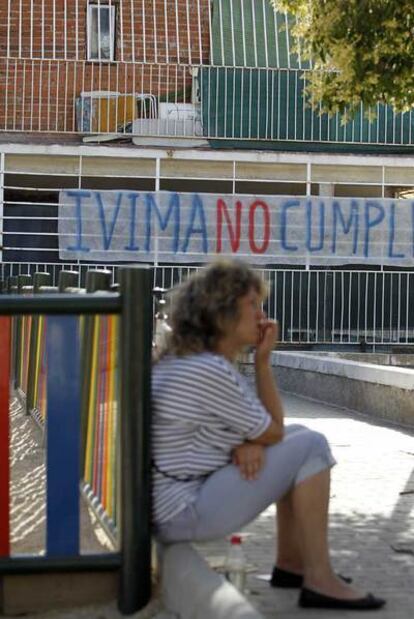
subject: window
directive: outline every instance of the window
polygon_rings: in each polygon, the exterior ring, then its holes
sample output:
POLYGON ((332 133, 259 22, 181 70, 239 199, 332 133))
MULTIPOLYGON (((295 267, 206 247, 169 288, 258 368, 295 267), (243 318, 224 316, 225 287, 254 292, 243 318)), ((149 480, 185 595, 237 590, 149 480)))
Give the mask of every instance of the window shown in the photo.
POLYGON ((104 3, 99 0, 88 4, 88 10, 87 31, 88 37, 87 54, 88 60, 113 61, 115 48, 115 7, 109 3, 104 3))

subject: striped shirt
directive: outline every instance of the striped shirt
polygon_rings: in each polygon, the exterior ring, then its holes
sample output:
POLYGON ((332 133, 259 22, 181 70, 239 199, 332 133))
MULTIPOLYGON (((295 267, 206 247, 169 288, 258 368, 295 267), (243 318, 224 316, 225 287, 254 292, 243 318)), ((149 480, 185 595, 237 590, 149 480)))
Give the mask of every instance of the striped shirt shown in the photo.
POLYGON ((205 352, 180 357, 166 356, 154 366, 152 376, 152 395, 153 415, 152 430, 153 452, 153 520, 158 523, 165 522, 179 513, 189 504, 195 501, 200 487, 208 474, 230 463, 232 449, 247 440, 256 438, 267 429, 271 421, 271 417, 258 398, 232 364, 220 355, 205 352))

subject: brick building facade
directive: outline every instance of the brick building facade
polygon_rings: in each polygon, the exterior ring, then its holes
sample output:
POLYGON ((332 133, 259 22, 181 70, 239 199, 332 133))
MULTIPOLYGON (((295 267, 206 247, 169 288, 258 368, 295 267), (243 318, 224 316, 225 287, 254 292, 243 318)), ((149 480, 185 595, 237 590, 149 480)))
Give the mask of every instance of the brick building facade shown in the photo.
POLYGON ((184 103, 188 99, 192 81, 189 68, 209 62, 210 0, 178 0, 174 2, 162 0, 95 0, 45 0, 33 3, 29 0, 0 3, 0 129, 4 131, 16 131, 67 132, 76 131, 75 104, 81 92, 104 91, 130 94, 146 93, 184 103), (110 34, 114 47, 112 61, 102 58, 88 60, 88 12, 91 7, 107 7, 113 11, 113 30, 110 34))

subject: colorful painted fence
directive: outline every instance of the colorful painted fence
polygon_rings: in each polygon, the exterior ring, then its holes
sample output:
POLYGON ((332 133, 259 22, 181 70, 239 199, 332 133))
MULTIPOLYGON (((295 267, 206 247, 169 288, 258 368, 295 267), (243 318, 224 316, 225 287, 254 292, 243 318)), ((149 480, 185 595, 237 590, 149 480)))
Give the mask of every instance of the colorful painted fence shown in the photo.
MULTIPOLYGON (((82 493, 116 547, 119 543, 120 452, 119 439, 120 364, 119 355, 119 316, 77 316, 81 371, 81 420, 80 485, 82 493)), ((15 387, 28 412, 42 429, 46 428, 50 374, 47 342, 49 338, 50 320, 41 315, 12 317, 13 333, 11 338, 15 352, 14 381, 15 387)), ((50 286, 51 276, 47 273, 34 273, 33 286, 29 275, 19 276, 17 290, 22 295, 66 292, 86 292, 76 287, 79 273, 60 271, 58 288, 50 286)), ((110 290, 111 274, 107 271, 88 271, 86 278, 86 291, 110 290)))
MULTIPOLYGON (((0 376, 0 554, 0 574, 63 570, 121 569, 119 607, 125 615, 139 610, 148 602, 150 595, 151 538, 150 533, 150 382, 152 323, 152 272, 150 268, 126 269, 120 271, 120 294, 69 294, 73 287, 62 287, 62 295, 45 285, 27 296, 22 294, 0 295, 0 355, 4 362, 0 376), (35 405, 42 410, 40 425, 45 428, 47 503, 46 552, 44 556, 10 556, 10 527, 8 509, 10 490, 9 415, 10 385, 13 390, 17 383, 20 390, 26 387, 28 407, 35 405), (82 555, 79 550, 80 524, 79 520, 80 482, 84 493, 119 543, 119 552, 95 555, 82 555), (19 319, 25 325, 24 329, 13 327, 19 319)), ((100 272, 87 279, 86 293, 110 285, 110 274, 100 272)))

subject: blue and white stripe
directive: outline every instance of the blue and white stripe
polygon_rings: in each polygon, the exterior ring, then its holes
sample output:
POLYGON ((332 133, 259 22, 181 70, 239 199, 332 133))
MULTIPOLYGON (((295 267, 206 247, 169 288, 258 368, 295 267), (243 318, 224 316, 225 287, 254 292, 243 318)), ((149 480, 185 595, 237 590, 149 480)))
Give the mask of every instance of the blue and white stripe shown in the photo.
POLYGON ((205 352, 179 357, 167 356, 154 366, 152 377, 153 422, 152 426, 153 458, 159 471, 153 470, 153 516, 156 523, 165 522, 177 514, 196 498, 198 490, 206 476, 230 462, 233 448, 262 434, 269 426, 271 417, 258 398, 230 362, 220 355, 205 352), (167 477, 160 472, 190 480, 180 481, 167 477))

